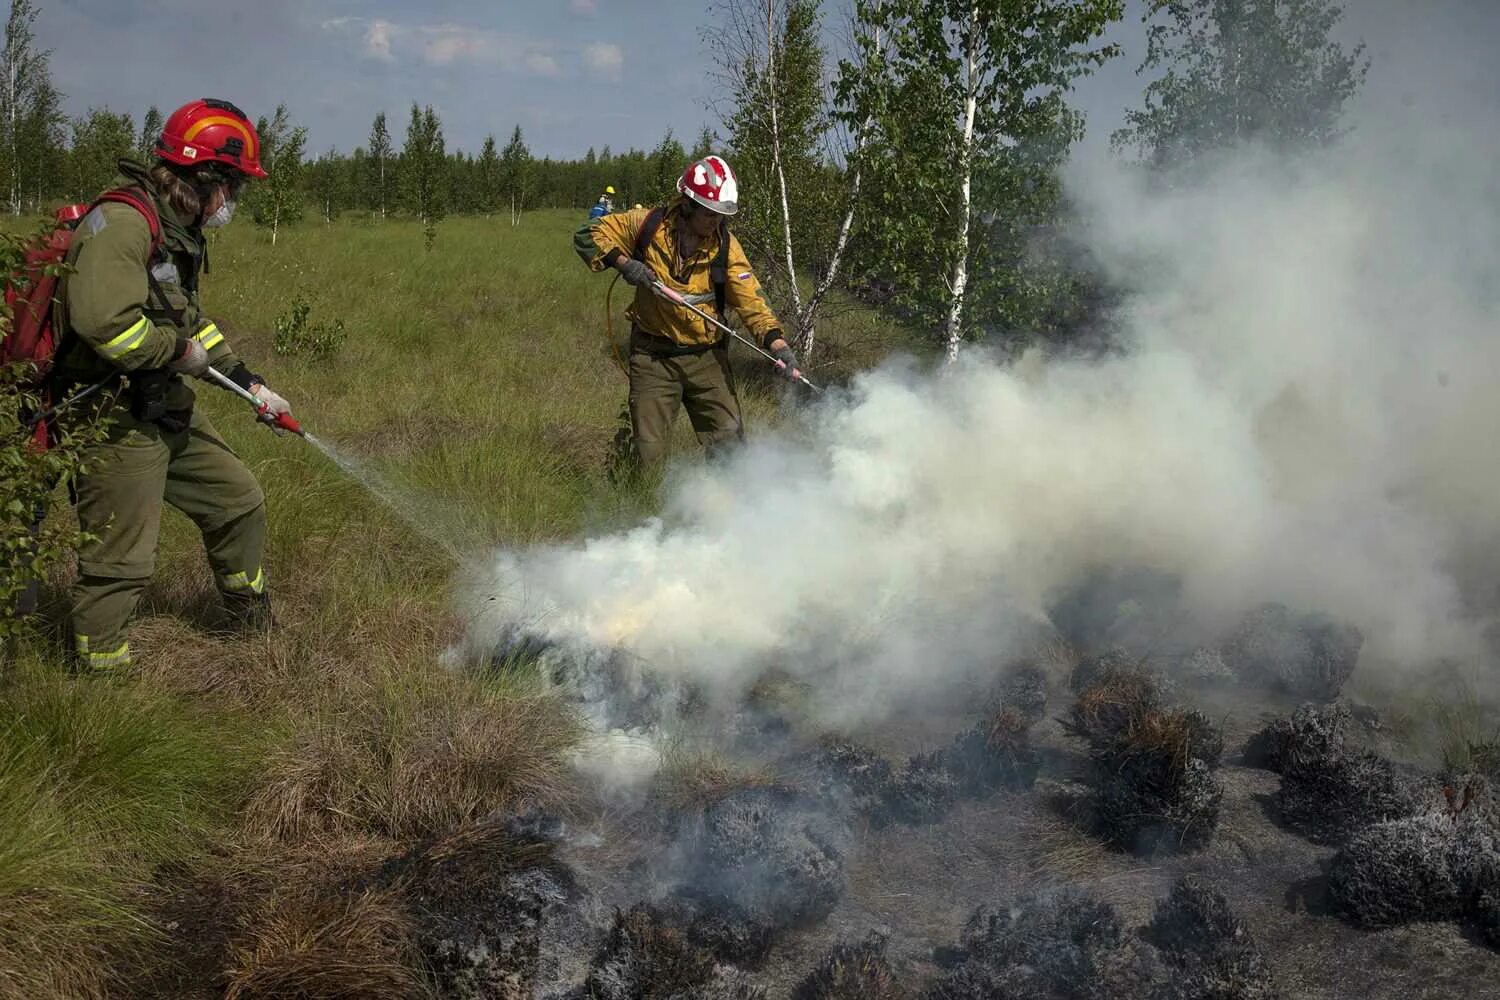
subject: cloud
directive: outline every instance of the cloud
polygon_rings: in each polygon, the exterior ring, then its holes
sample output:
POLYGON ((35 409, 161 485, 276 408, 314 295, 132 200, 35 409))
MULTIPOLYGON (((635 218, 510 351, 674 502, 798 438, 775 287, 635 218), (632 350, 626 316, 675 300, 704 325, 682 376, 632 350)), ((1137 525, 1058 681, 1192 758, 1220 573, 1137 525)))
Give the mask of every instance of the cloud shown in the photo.
POLYGON ((560 74, 556 44, 516 34, 451 23, 417 25, 401 24, 382 19, 346 17, 322 22, 323 30, 344 35, 357 44, 361 55, 391 63, 419 60, 431 66, 446 67, 462 65, 489 66, 526 75, 551 77, 560 74))
POLYGON ((595 0, 570 0, 570 11, 577 14, 592 14, 597 12, 597 6, 595 0))
POLYGON ((370 23, 365 34, 365 54, 383 61, 390 61, 394 59, 391 48, 391 26, 389 22, 378 19, 370 23))
POLYGON ((619 45, 611 43, 592 43, 585 47, 583 55, 585 64, 592 73, 611 79, 620 79, 624 62, 624 53, 619 45))

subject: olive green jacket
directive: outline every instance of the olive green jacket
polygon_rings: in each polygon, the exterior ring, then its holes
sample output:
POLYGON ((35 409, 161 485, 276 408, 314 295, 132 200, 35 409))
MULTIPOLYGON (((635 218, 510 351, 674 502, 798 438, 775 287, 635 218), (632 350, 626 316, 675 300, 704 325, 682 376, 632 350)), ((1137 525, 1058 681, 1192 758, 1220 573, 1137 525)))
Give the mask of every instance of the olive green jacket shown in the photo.
MULTIPOLYGON (((206 260, 205 236, 195 220, 182 220, 151 183, 146 166, 122 159, 119 176, 110 188, 133 187, 145 190, 154 201, 161 220, 163 247, 153 260, 150 227, 145 217, 130 205, 108 202, 96 206, 80 221, 66 260, 71 270, 60 279, 56 319, 63 338, 57 371, 65 384, 96 383, 112 374, 158 369, 180 354, 188 337, 203 344, 214 367, 227 376, 243 366, 215 324, 200 312, 197 280, 206 260), (152 290, 147 271, 155 278, 162 298, 152 290)), ((174 378, 167 399, 170 410, 190 409, 193 395, 180 378, 174 378)))

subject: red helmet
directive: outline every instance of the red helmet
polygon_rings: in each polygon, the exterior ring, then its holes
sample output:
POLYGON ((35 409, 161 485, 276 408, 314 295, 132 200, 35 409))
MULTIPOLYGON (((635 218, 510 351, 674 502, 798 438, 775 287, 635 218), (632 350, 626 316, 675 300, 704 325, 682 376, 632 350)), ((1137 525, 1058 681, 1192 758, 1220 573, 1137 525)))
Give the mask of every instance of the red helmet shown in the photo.
POLYGON ((156 146, 156 152, 163 159, 176 164, 188 166, 209 162, 225 164, 251 178, 264 179, 267 175, 260 165, 260 141, 254 125, 238 107, 226 101, 201 99, 182 106, 168 118, 156 146))
POLYGON ((677 185, 678 191, 702 206, 724 215, 733 215, 737 213, 737 179, 725 160, 715 155, 709 155, 689 165, 677 185))

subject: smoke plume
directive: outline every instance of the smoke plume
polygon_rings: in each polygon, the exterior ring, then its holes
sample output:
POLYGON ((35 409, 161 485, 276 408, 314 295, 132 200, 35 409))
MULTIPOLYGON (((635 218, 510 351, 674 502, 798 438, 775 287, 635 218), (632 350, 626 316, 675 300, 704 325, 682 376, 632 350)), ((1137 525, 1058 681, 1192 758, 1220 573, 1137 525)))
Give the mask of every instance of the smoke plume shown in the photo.
POLYGON ((938 369, 894 359, 777 432, 757 427, 754 442, 729 462, 682 472, 660 517, 628 532, 499 554, 475 600, 476 641, 483 647, 516 627, 561 643, 625 650, 652 671, 732 696, 770 666, 811 680, 835 717, 882 711, 994 661, 1031 637, 1056 596, 1103 568, 1146 567, 1181 579, 1181 631, 1187 640, 1213 638, 1262 600, 1325 613, 1363 629, 1366 661, 1416 669, 1438 656, 1477 657, 1499 552, 1500 400, 1492 384, 1500 367, 1500 198, 1490 149, 1477 156, 1471 129, 1363 127, 1337 148, 1292 161, 1245 149, 1183 186, 1163 191, 1116 163, 1077 169, 1069 188, 1087 217, 1089 247, 1127 294, 1120 317, 1124 348, 1100 358, 1025 357, 1007 364, 972 349, 957 365, 938 369))

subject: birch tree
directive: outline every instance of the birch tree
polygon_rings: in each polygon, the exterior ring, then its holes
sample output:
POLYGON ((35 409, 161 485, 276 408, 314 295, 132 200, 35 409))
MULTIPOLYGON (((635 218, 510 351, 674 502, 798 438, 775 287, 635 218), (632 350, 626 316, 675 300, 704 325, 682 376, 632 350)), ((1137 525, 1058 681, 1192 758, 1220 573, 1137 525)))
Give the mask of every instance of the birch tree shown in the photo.
POLYGON ((1342 108, 1362 84, 1369 66, 1362 43, 1346 48, 1332 36, 1344 12, 1340 3, 1330 0, 1152 0, 1147 4, 1148 50, 1139 72, 1158 74, 1146 89, 1144 107, 1127 112, 1127 126, 1112 137, 1117 148, 1136 148, 1144 161, 1157 168, 1188 166, 1201 154, 1254 140, 1284 151, 1326 144, 1340 137, 1342 108))
POLYGON ((886 52, 869 70, 881 76, 866 87, 880 97, 875 127, 881 135, 885 207, 871 226, 876 245, 881 245, 901 292, 939 323, 947 358, 953 360, 974 325, 968 313, 976 255, 985 255, 1012 197, 1024 202, 1038 191, 1082 130, 1082 118, 1065 103, 1072 82, 1117 53, 1116 47, 1099 43, 1108 24, 1122 16, 1122 0, 1077 0, 1055 3, 1018 3, 1013 0, 885 0, 864 10, 872 29, 889 38, 886 52), (897 198, 919 201, 919 211, 891 212, 897 198), (988 196, 983 213, 976 213, 976 185, 983 183, 988 196))
POLYGON ((246 195, 255 223, 271 231, 272 246, 277 245, 281 226, 299 221, 304 213, 303 193, 301 188, 307 133, 305 128, 293 125, 286 105, 278 105, 272 119, 261 118, 257 124, 262 164, 269 176, 265 181, 250 186, 246 195))
POLYGON ((510 205, 511 226, 518 226, 532 170, 532 157, 524 141, 521 128, 517 125, 501 156, 501 188, 510 205))
POLYGON ((440 120, 431 106, 421 109, 414 103, 411 110, 406 139, 401 158, 401 174, 404 198, 409 210, 423 222, 426 248, 430 251, 435 242, 438 223, 446 216, 447 162, 445 143, 440 120))
POLYGON ((368 164, 370 172, 371 207, 379 212, 381 219, 387 218, 387 200, 389 191, 388 168, 393 152, 392 142, 385 113, 381 112, 374 118, 368 142, 368 164))
POLYGON ((21 214, 24 187, 25 159, 23 144, 26 119, 36 103, 39 87, 51 92, 49 70, 50 52, 35 49, 32 27, 38 11, 32 0, 10 0, 3 44, 0 54, 0 131, 0 173, 12 215, 21 214))

